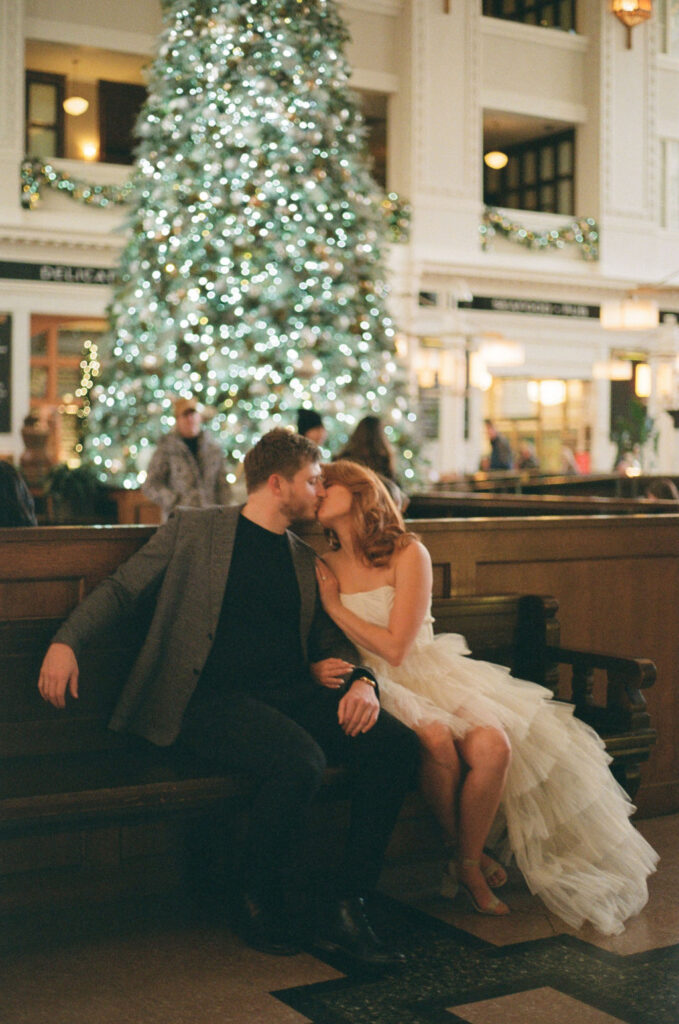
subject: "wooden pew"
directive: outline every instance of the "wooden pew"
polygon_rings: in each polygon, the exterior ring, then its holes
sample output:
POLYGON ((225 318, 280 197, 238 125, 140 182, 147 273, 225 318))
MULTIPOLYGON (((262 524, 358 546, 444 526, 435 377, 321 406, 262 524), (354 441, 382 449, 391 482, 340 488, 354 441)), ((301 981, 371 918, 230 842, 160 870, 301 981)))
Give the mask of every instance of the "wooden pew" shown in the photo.
POLYGON ((660 479, 669 479, 679 488, 679 477, 672 475, 645 474, 629 476, 617 473, 567 474, 548 474, 536 469, 486 472, 458 475, 452 474, 444 475, 440 481, 429 486, 430 491, 460 492, 486 494, 521 494, 526 495, 551 494, 574 497, 593 496, 615 498, 643 498, 649 486, 660 479))
POLYGON ((590 495, 564 495, 556 493, 532 494, 520 493, 467 493, 459 491, 438 490, 414 493, 410 497, 407 513, 409 519, 492 517, 499 516, 557 516, 580 515, 640 515, 677 514, 677 504, 673 501, 609 497, 590 495))
MULTIPOLYGON (((146 628, 146 615, 139 615, 88 649, 81 659, 80 697, 61 712, 40 700, 36 685, 40 661, 58 624, 98 581, 147 541, 154 530, 146 527, 64 527, 0 531, 0 854, 5 904, 20 903, 37 884, 66 898, 74 889, 96 895, 140 884, 140 878, 160 880, 155 865, 163 862, 165 875, 174 878, 170 854, 178 848, 182 816, 212 810, 230 816, 243 812, 250 793, 249 780, 221 774, 177 751, 160 750, 135 739, 111 733, 106 726, 113 702, 146 628)), ((452 595, 445 590, 441 562, 436 567, 437 593, 433 606, 438 629, 465 634, 474 656, 512 667, 516 675, 558 688, 558 663, 573 665, 572 697, 578 714, 599 728, 614 759, 614 773, 633 793, 639 781, 639 765, 648 758, 654 739, 641 690, 654 683, 654 666, 646 660, 586 654, 561 648, 556 602, 550 598, 503 595, 452 595), (608 695, 604 705, 594 701, 591 683, 594 668, 606 671, 608 695)), ((326 793, 342 795, 341 773, 328 774, 326 793)), ((417 801, 410 813, 427 816, 417 801)), ((312 531, 312 538, 317 544, 321 533, 312 531)))

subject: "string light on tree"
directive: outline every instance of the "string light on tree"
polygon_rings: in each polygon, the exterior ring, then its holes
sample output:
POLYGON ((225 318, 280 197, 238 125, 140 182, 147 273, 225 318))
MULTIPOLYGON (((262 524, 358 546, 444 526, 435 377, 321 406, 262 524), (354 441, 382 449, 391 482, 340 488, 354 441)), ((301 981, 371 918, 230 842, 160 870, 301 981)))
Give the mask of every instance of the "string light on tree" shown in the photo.
MULTIPOLYGON (((327 414, 331 448, 339 447, 358 420, 369 411, 384 416, 396 442, 410 421, 403 374, 394 355, 394 328, 387 311, 382 254, 388 230, 380 195, 368 172, 361 118, 348 85, 349 70, 342 52, 348 36, 333 0, 164 0, 164 28, 150 73, 148 97, 137 128, 140 136, 131 200, 131 237, 124 251, 110 309, 112 338, 93 404, 88 455, 105 477, 125 486, 137 486, 142 470, 131 452, 142 435, 152 442, 171 425, 172 398, 188 389, 216 411, 210 423, 228 457, 240 461, 250 444, 267 428, 294 423, 299 405, 316 405, 327 414)), ((411 456, 404 475, 414 476, 411 456)))

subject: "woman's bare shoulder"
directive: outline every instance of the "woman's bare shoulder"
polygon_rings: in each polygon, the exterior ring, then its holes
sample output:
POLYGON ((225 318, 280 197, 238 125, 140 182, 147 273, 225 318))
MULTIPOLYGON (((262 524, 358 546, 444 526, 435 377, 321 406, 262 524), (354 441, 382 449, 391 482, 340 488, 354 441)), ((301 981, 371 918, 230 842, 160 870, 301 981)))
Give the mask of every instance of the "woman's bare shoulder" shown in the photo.
POLYGON ((431 566, 431 559, 428 551, 424 544, 418 540, 412 540, 396 552, 396 568, 410 568, 431 566))

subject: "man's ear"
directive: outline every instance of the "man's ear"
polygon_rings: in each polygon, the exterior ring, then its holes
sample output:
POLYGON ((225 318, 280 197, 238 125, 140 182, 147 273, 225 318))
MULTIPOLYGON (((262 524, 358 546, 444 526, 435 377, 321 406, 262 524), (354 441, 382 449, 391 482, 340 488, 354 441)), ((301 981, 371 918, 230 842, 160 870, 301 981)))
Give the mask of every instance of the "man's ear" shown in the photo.
POLYGON ((282 493, 282 486, 285 478, 280 474, 275 473, 270 475, 266 483, 266 487, 273 496, 277 497, 281 497, 282 493))

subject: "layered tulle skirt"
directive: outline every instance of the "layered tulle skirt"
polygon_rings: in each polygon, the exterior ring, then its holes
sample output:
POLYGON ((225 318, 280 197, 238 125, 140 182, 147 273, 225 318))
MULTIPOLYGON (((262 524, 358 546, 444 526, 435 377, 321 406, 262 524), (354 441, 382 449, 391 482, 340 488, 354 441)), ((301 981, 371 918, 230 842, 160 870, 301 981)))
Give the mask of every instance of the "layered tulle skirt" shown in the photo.
MULTIPOLYGON (((658 855, 628 820, 635 808, 608 769, 610 761, 600 738, 591 728, 573 717, 573 706, 553 699, 551 691, 532 683, 512 678, 507 669, 466 657, 468 651, 463 637, 451 634, 434 636, 427 622, 401 666, 395 667, 366 651, 362 653, 379 678, 382 706, 411 727, 443 720, 457 739, 474 727, 491 725, 503 730, 511 743, 512 756, 501 807, 505 819, 507 844, 531 891, 542 899, 547 907, 577 929, 587 920, 606 935, 622 932, 626 920, 640 911, 648 900, 646 877, 655 870, 658 855)), ((363 595, 350 595, 355 612, 356 599, 363 595)))

